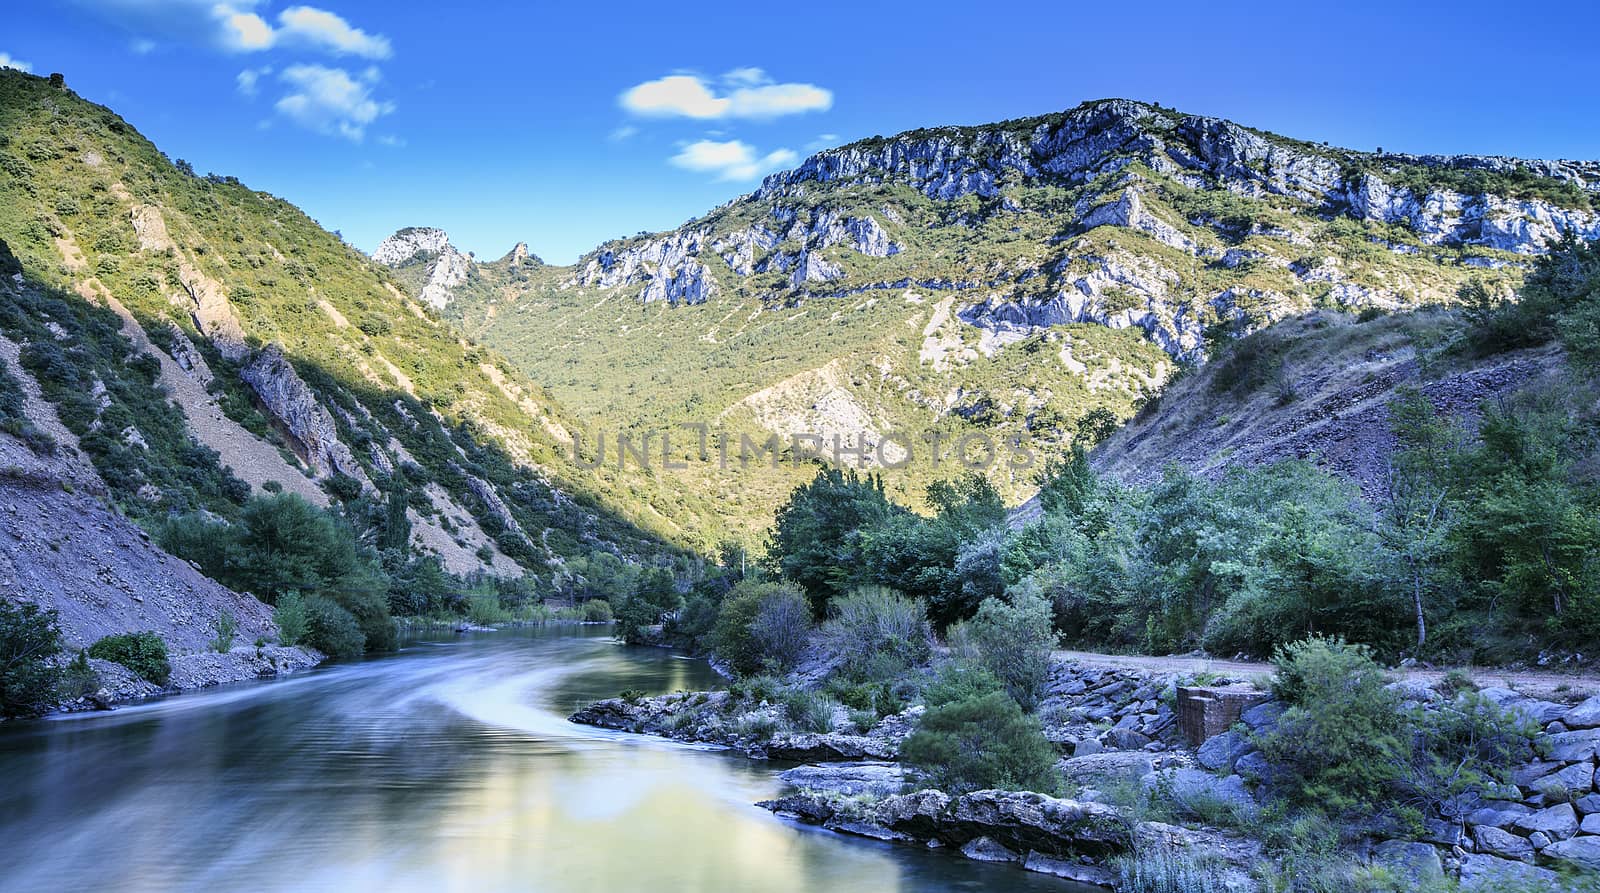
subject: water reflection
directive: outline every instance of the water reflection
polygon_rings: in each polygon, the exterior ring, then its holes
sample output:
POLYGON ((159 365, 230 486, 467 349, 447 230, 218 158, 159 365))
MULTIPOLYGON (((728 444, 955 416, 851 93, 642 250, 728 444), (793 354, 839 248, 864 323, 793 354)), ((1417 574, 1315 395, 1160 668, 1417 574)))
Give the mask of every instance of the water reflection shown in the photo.
POLYGON ((286 890, 789 891, 1073 890, 1058 880, 796 828, 750 805, 777 792, 773 768, 720 752, 572 726, 562 718, 576 705, 629 688, 658 692, 716 686, 720 680, 703 664, 654 650, 621 648, 600 633, 545 629, 503 632, 459 641, 413 644, 398 656, 318 671, 283 682, 250 685, 131 707, 109 714, 0 727, 0 890, 286 890))

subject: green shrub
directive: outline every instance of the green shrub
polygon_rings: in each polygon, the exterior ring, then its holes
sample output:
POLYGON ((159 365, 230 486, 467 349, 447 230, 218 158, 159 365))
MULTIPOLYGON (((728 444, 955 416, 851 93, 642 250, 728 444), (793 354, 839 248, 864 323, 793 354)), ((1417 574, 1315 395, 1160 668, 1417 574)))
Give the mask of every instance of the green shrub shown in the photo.
POLYGON ((613 618, 613 610, 610 602, 604 599, 591 599, 583 603, 582 608, 584 622, 610 622, 613 618))
POLYGON ((0 599, 0 716, 12 717, 37 715, 46 711, 55 703, 59 670, 51 663, 62 648, 55 610, 41 610, 37 605, 0 599))
POLYGON ((99 677, 89 662, 89 658, 86 650, 80 649, 77 654, 61 671, 57 687, 61 699, 72 700, 88 696, 95 693, 100 687, 99 677))
POLYGON ((651 636, 651 628, 662 621, 662 616, 677 609, 681 602, 671 572, 663 568, 653 568, 641 576, 636 583, 633 590, 616 612, 618 636, 628 643, 646 642, 651 636))
POLYGON ((1057 756, 1036 719, 1025 713, 995 682, 996 690, 927 708, 917 729, 902 745, 902 760, 926 774, 930 786, 953 794, 992 788, 1035 791, 1052 794, 1060 788, 1054 765, 1057 756))
POLYGON ((931 655, 931 630, 923 604, 884 587, 870 586, 860 588, 832 601, 833 618, 824 626, 823 636, 832 658, 846 674, 858 678, 877 680, 902 676, 907 669, 925 664, 931 655))
POLYGON ((1387 679, 1366 646, 1315 636, 1278 648, 1273 659, 1277 672, 1273 691, 1289 705, 1277 727, 1256 742, 1272 764, 1285 770, 1291 797, 1339 815, 1368 816, 1376 814, 1388 800, 1387 791, 1400 779, 1409 744, 1399 696, 1385 688, 1387 679))
POLYGON ((333 600, 322 596, 310 596, 303 599, 306 618, 305 644, 335 658, 347 658, 359 656, 364 652, 366 645, 365 637, 356 617, 333 600))
POLYGON ((1050 656, 1057 643, 1057 636, 1052 627, 1053 613, 1050 603, 1034 591, 1021 589, 1013 591, 1010 602, 993 598, 985 600, 972 620, 965 624, 964 633, 974 657, 1003 683, 1008 694, 1027 711, 1033 710, 1049 674, 1050 656))
POLYGON ((498 595, 494 592, 479 592, 469 594, 467 616, 474 625, 485 626, 504 622, 509 619, 509 615, 502 606, 498 595))
POLYGON ((821 733, 831 731, 833 713, 832 706, 825 697, 813 692, 797 688, 790 688, 781 695, 781 701, 792 725, 801 731, 821 733))
POLYGON ((710 640, 715 653, 738 673, 747 674, 767 668, 779 670, 792 666, 805 646, 811 627, 809 603, 801 590, 793 584, 747 580, 739 583, 721 606, 710 640))
POLYGON ((304 601, 298 592, 290 591, 280 596, 274 610, 274 621, 279 630, 278 641, 282 646, 296 646, 306 639, 309 629, 309 620, 304 601))
POLYGON ((238 628, 237 619, 231 610, 223 609, 213 621, 212 628, 215 635, 209 646, 218 653, 226 653, 231 650, 238 628))
POLYGON ((1114 863, 1117 874, 1116 890, 1120 893, 1225 893, 1230 889, 1225 878, 1216 865, 1196 860, 1192 854, 1179 852, 1168 846, 1161 845, 1147 848, 1139 848, 1127 855, 1115 858, 1114 863))
POLYGON ((153 632, 119 634, 105 637, 92 644, 88 650, 89 656, 121 664, 142 678, 157 685, 165 686, 170 677, 171 667, 165 643, 153 632))

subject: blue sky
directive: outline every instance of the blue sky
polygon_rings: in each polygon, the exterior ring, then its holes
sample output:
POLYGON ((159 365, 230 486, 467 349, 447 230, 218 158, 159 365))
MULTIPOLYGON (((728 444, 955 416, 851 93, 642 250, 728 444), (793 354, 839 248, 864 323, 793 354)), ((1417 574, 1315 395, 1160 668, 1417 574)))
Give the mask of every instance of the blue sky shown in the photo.
POLYGON ((1012 2, 979 7, 969 3, 640 4, 413 5, 339 0, 282 3, 265 0, 77 0, 13 5, 0 32, 0 63, 61 72, 81 95, 114 108, 172 156, 285 197, 364 250, 401 225, 442 225, 462 248, 495 258, 520 239, 549 260, 567 263, 606 238, 668 228, 754 187, 760 175, 826 145, 923 126, 991 121, 1063 109, 1088 99, 1125 95, 1304 138, 1364 149, 1600 158, 1600 91, 1594 90, 1600 10, 1594 3, 1522 4, 1347 2, 1335 10, 1282 2, 1253 4, 1012 2))

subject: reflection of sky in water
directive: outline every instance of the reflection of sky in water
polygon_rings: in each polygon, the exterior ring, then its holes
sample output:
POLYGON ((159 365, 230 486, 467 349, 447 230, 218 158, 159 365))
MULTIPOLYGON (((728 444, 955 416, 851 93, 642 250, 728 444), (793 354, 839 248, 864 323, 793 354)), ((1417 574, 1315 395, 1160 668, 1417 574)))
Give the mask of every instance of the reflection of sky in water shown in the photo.
POLYGON ((707 749, 574 726, 563 719, 576 705, 629 688, 660 692, 716 686, 719 682, 706 665, 657 650, 619 647, 592 631, 522 630, 409 648, 399 656, 318 671, 271 684, 241 686, 132 707, 111 714, 0 726, 0 890, 193 890, 594 891, 885 891, 1074 889, 1054 879, 797 828, 751 805, 779 790, 771 767, 707 749))

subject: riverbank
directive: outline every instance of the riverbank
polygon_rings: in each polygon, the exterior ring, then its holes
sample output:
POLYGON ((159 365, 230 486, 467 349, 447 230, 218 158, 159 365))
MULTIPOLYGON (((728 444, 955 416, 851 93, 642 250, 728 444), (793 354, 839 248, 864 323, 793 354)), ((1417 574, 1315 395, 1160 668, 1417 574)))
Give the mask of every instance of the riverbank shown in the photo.
POLYGON ((120 663, 94 658, 88 659, 99 686, 92 692, 58 704, 56 712, 75 712, 113 709, 121 704, 205 689, 228 683, 275 678, 303 671, 321 663, 327 658, 320 652, 304 646, 289 647, 267 644, 262 646, 246 645, 236 646, 224 654, 213 651, 170 654, 171 673, 166 685, 159 685, 140 677, 120 663))
MULTIPOLYGON (((1181 873, 1202 867, 1217 881, 1206 890, 1261 891, 1278 868, 1261 838, 1286 779, 1257 746, 1276 727, 1285 707, 1243 679, 1091 664, 1055 658, 1037 716, 1060 757, 1056 765, 1063 796, 1007 791, 978 791, 956 795, 928 788, 900 760, 900 747, 917 726, 920 706, 863 725, 862 713, 795 690, 733 690, 602 700, 572 714, 572 722, 727 747, 752 757, 810 763, 784 773, 785 794, 758 804, 779 814, 844 834, 920 847, 937 847, 970 859, 1001 863, 1109 887, 1128 869, 1181 873), (1203 682, 1201 693, 1222 690, 1242 695, 1241 709, 1196 743, 1185 736, 1179 713, 1179 690, 1203 682)), ((1339 853, 1353 871, 1369 877, 1409 878, 1412 888, 1458 882, 1463 890, 1583 888, 1568 873, 1600 872, 1600 794, 1595 791, 1596 752, 1600 750, 1600 697, 1573 704, 1535 698, 1507 688, 1487 687, 1476 695, 1526 724, 1532 738, 1509 772, 1510 782, 1488 791, 1440 791, 1440 806, 1413 834, 1362 834, 1339 853)), ((1388 686, 1410 710, 1449 710, 1458 692, 1406 679, 1388 686)))

